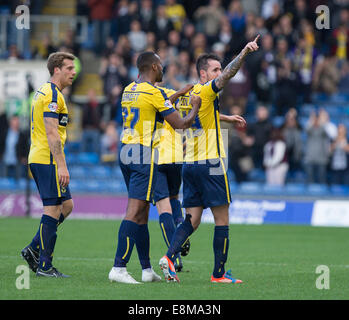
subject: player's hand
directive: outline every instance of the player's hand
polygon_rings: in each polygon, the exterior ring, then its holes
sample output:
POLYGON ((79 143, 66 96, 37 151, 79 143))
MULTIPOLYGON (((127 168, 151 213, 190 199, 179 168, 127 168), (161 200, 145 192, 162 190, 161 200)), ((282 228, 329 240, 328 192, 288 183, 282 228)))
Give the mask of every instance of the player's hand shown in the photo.
POLYGON ((196 95, 192 95, 190 98, 189 102, 194 108, 194 106, 198 108, 200 108, 201 104, 201 99, 200 97, 196 95))
POLYGON ((256 51, 260 48, 259 47, 257 43, 258 40, 260 36, 259 33, 256 38, 252 41, 246 44, 248 45, 245 46, 245 50, 246 49, 248 53, 256 51))
POLYGON ((62 188, 66 188, 68 185, 70 180, 70 176, 68 170, 66 166, 60 166, 62 167, 58 167, 57 171, 58 175, 59 184, 62 188))
POLYGON ((228 116, 228 117, 230 121, 231 122, 236 126, 241 128, 245 128, 246 126, 246 120, 242 117, 238 115, 232 115, 228 116))

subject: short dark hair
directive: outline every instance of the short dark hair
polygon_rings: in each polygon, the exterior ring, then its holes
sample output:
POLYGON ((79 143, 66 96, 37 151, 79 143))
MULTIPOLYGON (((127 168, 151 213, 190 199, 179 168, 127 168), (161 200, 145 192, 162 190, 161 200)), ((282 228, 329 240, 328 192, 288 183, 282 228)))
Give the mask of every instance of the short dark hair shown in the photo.
POLYGON ((137 64, 137 67, 140 73, 150 70, 152 64, 157 63, 158 59, 159 59, 157 55, 153 52, 152 51, 148 51, 142 53, 138 56, 136 64, 137 64))
POLYGON ((54 72, 54 68, 59 67, 57 68, 62 68, 64 60, 67 59, 74 61, 75 57, 73 54, 66 52, 56 52, 50 54, 47 61, 47 67, 51 76, 53 76, 54 72))
POLYGON ((196 68, 199 78, 200 76, 200 70, 204 70, 207 71, 208 65, 208 60, 215 60, 220 62, 221 64, 221 60, 219 56, 215 54, 211 53, 202 53, 198 58, 196 64, 196 68))

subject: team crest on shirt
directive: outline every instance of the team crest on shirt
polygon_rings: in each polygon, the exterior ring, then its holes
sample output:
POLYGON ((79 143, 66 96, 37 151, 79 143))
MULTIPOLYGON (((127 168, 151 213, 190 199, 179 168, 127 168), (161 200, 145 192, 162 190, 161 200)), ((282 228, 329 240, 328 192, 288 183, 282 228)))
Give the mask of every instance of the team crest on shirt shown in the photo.
POLYGON ((133 85, 133 87, 131 89, 131 91, 135 91, 137 87, 137 84, 133 85))
POLYGON ((49 104, 48 107, 50 111, 55 112, 57 111, 58 107, 57 103, 55 102, 53 102, 49 104))
POLYGON ((170 100, 165 100, 164 106, 168 108, 172 108, 172 104, 170 100))

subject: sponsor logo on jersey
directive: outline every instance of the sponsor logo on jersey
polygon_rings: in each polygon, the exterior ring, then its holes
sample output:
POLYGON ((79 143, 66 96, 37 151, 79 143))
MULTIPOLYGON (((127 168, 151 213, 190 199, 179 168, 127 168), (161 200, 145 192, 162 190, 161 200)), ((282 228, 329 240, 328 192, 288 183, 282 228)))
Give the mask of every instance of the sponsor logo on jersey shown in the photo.
POLYGON ((57 103, 55 102, 53 102, 49 104, 48 107, 50 111, 55 112, 57 111, 58 107, 57 103))
POLYGON ((166 100, 164 104, 164 106, 168 108, 172 108, 172 104, 170 100, 166 100))

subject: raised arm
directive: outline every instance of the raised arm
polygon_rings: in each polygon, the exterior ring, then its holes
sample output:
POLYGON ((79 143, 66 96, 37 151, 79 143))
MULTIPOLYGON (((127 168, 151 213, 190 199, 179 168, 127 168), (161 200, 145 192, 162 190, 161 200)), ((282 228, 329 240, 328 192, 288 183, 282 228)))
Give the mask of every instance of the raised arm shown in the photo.
POLYGON ((165 115, 165 120, 175 129, 186 129, 190 127, 194 121, 197 114, 201 105, 201 98, 198 96, 194 95, 190 97, 190 101, 188 102, 192 105, 192 109, 186 117, 182 118, 177 110, 166 116, 165 115))
POLYGON ((260 35, 256 35, 258 36, 254 39, 254 41, 247 43, 247 45, 242 50, 237 57, 234 58, 225 68, 220 76, 219 76, 214 80, 216 85, 218 89, 222 89, 229 80, 237 73, 241 66, 245 58, 248 53, 256 51, 259 47, 257 43, 258 39, 259 39, 260 35))
POLYGON ((64 187, 68 186, 70 177, 68 171, 63 153, 62 145, 58 131, 58 118, 44 117, 44 121, 46 132, 48 142, 50 150, 57 164, 58 177, 60 186, 64 187))

